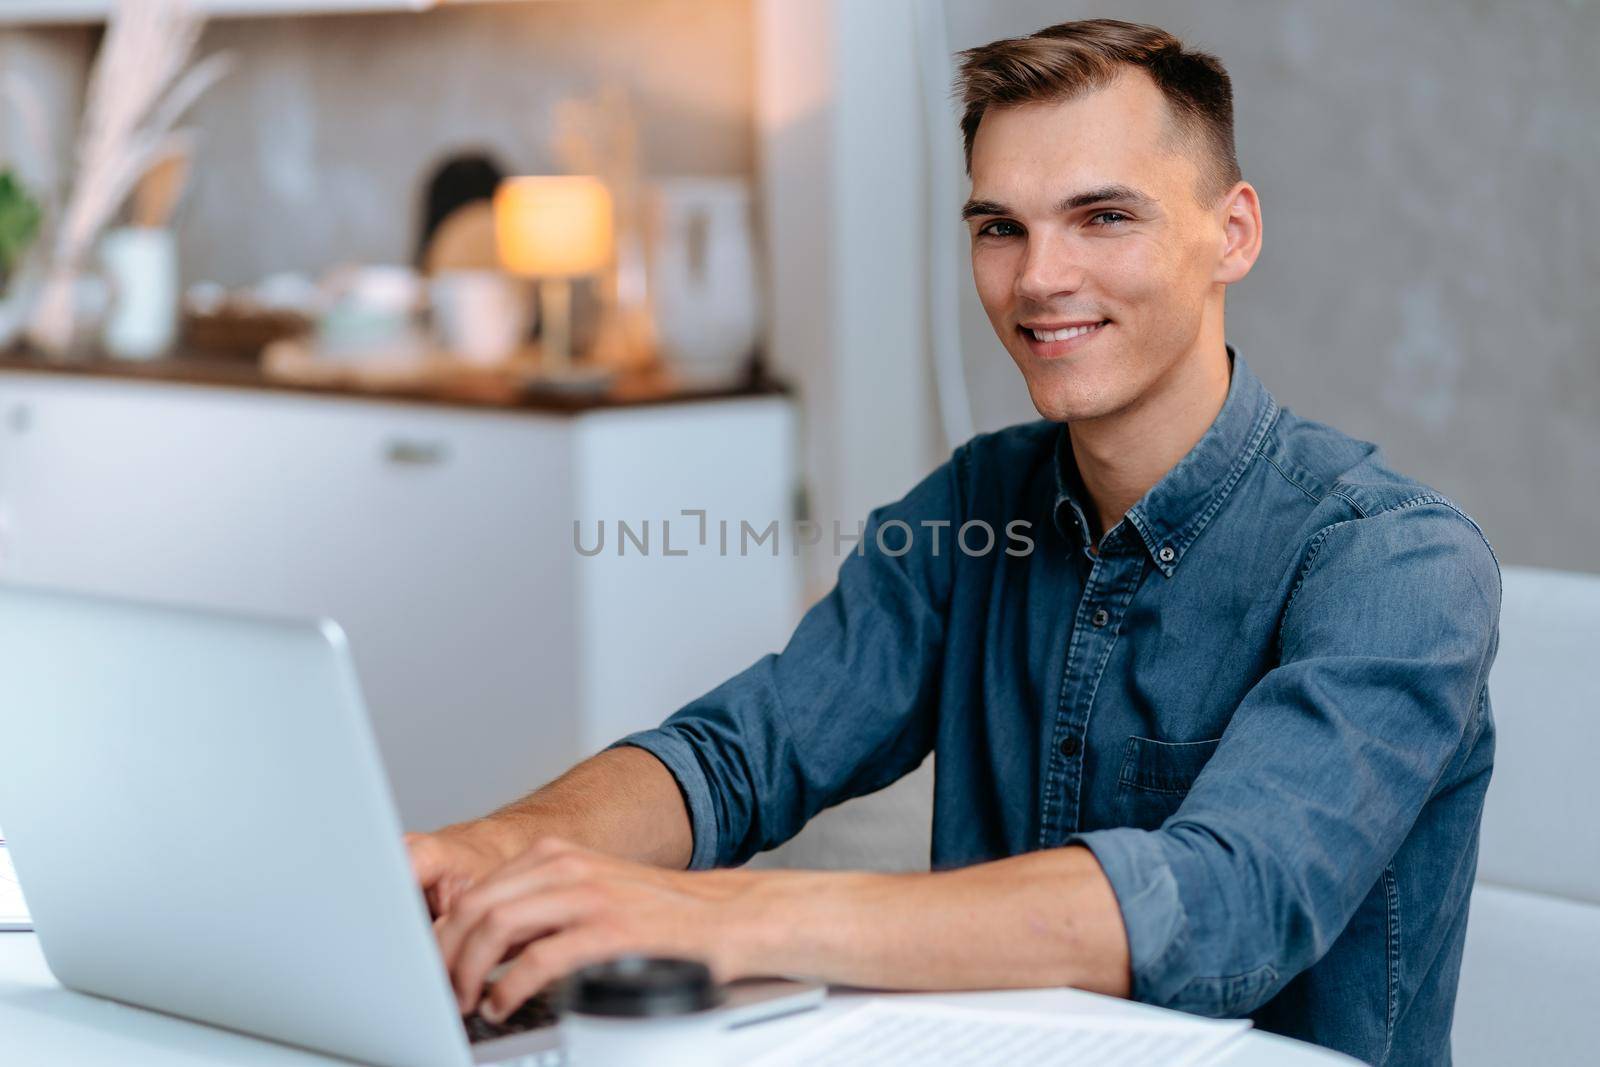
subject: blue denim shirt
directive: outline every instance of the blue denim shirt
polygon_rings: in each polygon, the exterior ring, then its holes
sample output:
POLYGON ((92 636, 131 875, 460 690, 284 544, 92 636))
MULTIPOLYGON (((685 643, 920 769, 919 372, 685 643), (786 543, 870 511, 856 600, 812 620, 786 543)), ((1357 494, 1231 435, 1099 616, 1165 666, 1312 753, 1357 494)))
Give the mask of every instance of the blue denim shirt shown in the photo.
POLYGON ((1197 445, 1090 552, 1082 491, 1065 429, 1043 421, 976 437, 900 501, 875 510, 831 593, 806 614, 789 644, 627 743, 653 752, 677 778, 692 820, 694 868, 736 864, 791 837, 820 809, 888 785, 937 752, 931 863, 940 869, 1073 844, 1091 848, 1114 889, 1128 933, 1135 999, 1210 1016, 1251 1016, 1261 1027, 1336 1048, 1375 1064, 1445 1064, 1494 733, 1485 683, 1498 640, 1499 568, 1478 526, 1441 495, 1388 469, 1375 447, 1283 410, 1236 354, 1225 407, 1197 445))

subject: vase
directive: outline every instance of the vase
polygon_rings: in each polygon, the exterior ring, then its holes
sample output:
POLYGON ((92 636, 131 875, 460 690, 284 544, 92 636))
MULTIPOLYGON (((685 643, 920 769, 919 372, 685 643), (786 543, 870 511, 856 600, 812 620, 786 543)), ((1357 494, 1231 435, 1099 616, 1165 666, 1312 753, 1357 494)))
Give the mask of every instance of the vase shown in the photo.
POLYGON ((147 360, 163 356, 176 341, 179 303, 179 279, 175 236, 169 228, 127 227, 109 230, 101 240, 101 262, 109 289, 110 307, 102 326, 102 343, 106 354, 118 359, 147 360))
POLYGON ((660 353, 680 378, 692 384, 721 384, 748 375, 760 325, 759 289, 753 236, 750 188, 743 180, 729 178, 671 178, 655 182, 649 200, 649 287, 660 353))

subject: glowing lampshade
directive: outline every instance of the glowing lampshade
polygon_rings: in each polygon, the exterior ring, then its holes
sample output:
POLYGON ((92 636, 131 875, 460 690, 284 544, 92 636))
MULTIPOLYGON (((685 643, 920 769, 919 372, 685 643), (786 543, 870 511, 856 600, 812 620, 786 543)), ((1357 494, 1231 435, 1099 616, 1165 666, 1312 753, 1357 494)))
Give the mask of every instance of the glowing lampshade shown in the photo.
POLYGON ((500 259, 507 270, 526 277, 559 278, 593 273, 605 267, 611 258, 613 235, 612 201, 608 190, 597 178, 586 176, 511 177, 498 186, 494 200, 496 238, 500 259))

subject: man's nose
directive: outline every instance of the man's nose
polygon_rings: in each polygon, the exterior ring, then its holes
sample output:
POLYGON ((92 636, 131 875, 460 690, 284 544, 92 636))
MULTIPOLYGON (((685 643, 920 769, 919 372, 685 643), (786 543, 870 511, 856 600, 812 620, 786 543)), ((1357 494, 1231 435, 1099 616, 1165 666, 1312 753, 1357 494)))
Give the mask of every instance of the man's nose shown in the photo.
POLYGON ((1046 305, 1054 298, 1075 293, 1083 286, 1085 271, 1072 242, 1060 236, 1035 232, 1028 236, 1025 256, 1015 282, 1015 294, 1020 300, 1046 305))

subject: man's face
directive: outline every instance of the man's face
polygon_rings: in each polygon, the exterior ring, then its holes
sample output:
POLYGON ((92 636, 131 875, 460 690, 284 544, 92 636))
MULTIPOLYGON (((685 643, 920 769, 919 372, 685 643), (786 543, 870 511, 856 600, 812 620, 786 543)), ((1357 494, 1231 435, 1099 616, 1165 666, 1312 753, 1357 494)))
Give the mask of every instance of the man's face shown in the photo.
POLYGON ((1162 93, 1144 73, 1131 70, 1107 86, 1064 102, 1020 105, 986 111, 971 147, 972 198, 967 207, 976 290, 992 324, 1025 377, 1034 405, 1043 416, 1056 421, 1092 419, 1125 410, 1157 385, 1197 344, 1204 316, 1222 314, 1217 269, 1224 250, 1224 211, 1198 201, 1199 162, 1176 135, 1162 93))

